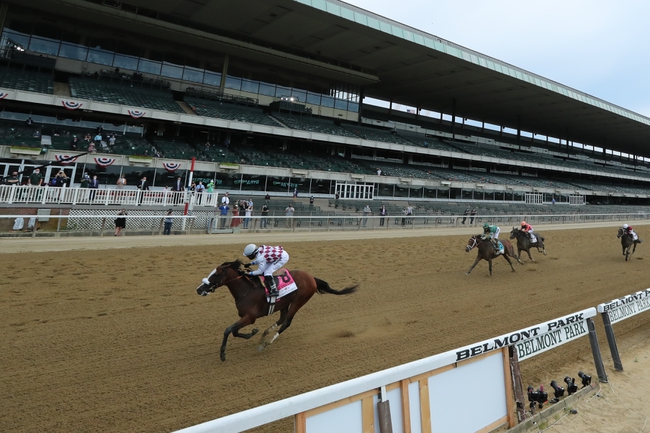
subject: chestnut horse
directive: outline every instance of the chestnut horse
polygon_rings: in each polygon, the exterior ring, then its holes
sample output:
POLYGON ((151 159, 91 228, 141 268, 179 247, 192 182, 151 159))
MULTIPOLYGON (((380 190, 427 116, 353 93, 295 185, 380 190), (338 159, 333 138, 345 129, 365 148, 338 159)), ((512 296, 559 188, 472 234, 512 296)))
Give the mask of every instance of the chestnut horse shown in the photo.
MULTIPOLYGON (((246 272, 241 268, 243 263, 239 260, 232 262, 225 262, 212 271, 208 277, 203 279, 201 284, 196 290, 199 295, 205 296, 213 292, 220 286, 227 286, 235 300, 240 320, 226 328, 220 350, 220 357, 221 361, 226 361, 226 346, 229 335, 240 338, 249 339, 258 333, 258 329, 254 329, 249 333, 239 333, 242 328, 255 322, 257 318, 268 315, 269 307, 264 286, 258 277, 248 277, 246 272)), ((328 293, 336 295, 344 295, 354 293, 359 285, 350 286, 338 291, 330 287, 328 283, 312 276, 306 272, 298 270, 289 271, 295 282, 297 289, 277 299, 274 310, 280 311, 280 319, 264 332, 258 349, 261 351, 289 327, 297 311, 308 302, 313 295, 317 292, 321 294, 328 293), (272 338, 265 338, 273 331, 279 327, 272 338)))
POLYGON ((633 236, 631 234, 627 233, 621 228, 618 229, 617 238, 621 238, 622 252, 625 257, 625 260, 628 261, 629 257, 635 252, 637 244, 642 242, 642 239, 633 240, 633 236))
MULTIPOLYGON (((465 275, 469 275, 476 265, 482 260, 488 261, 489 265, 489 272, 492 276, 492 260, 498 256, 492 243, 490 240, 484 239, 479 235, 475 236, 472 236, 469 240, 466 247, 466 252, 470 251, 475 247, 477 247, 478 251, 477 257, 474 263, 465 275)), ((498 240, 503 244, 505 253, 503 255, 504 259, 508 262, 513 272, 515 271, 511 261, 510 257, 516 258, 521 265, 521 262, 514 253, 514 249, 511 243, 507 240, 498 240)))

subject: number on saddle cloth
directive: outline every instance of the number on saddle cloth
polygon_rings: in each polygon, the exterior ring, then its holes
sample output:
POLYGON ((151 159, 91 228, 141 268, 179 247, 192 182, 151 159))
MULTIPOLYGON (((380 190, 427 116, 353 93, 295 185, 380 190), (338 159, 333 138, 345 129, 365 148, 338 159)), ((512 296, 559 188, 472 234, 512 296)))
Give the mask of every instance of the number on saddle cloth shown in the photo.
MULTIPOLYGON (((288 269, 281 269, 282 273, 276 276, 273 276, 279 293, 278 299, 296 290, 297 290, 297 286, 293 278, 288 269)), ((264 283, 263 276, 259 276, 262 283, 262 286, 267 294, 268 296, 268 289, 264 283)))

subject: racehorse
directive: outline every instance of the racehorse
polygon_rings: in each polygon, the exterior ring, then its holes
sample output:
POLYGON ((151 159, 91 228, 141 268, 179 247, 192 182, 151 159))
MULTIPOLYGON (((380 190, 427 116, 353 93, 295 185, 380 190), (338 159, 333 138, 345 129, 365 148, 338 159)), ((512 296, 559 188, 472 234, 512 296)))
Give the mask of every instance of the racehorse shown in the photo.
MULTIPOLYGON (((257 318, 268 315, 269 307, 264 287, 258 277, 249 277, 241 267, 243 263, 239 260, 232 262, 225 262, 212 271, 208 277, 203 279, 202 284, 195 289, 199 295, 205 296, 213 292, 219 287, 226 286, 235 300, 236 305, 240 319, 225 329, 224 335, 220 351, 220 360, 226 361, 226 345, 229 335, 242 338, 249 339, 259 332, 258 328, 249 333, 239 333, 243 327, 253 324, 257 318)), ((280 311, 280 319, 264 332, 258 350, 262 350, 271 343, 290 326, 297 311, 308 302, 313 295, 317 292, 321 294, 328 293, 336 295, 345 295, 353 293, 357 290, 358 285, 349 286, 339 291, 331 288, 328 283, 312 276, 304 271, 295 270, 290 272, 296 285, 297 289, 277 299, 274 310, 280 311), (273 330, 279 328, 272 338, 266 338, 273 330)), ((286 274, 279 277, 286 277, 286 274)))
POLYGON ((635 242, 631 234, 627 233, 620 227, 618 230, 617 238, 621 238, 622 252, 625 257, 625 259, 627 262, 629 257, 635 252, 637 244, 643 242, 638 238, 635 242))
MULTIPOLYGON (((469 240, 466 247, 466 252, 470 251, 475 247, 479 248, 476 260, 466 274, 469 275, 476 265, 482 260, 488 261, 489 265, 489 272, 492 276, 492 260, 498 256, 491 241, 484 239, 479 235, 475 236, 472 236, 469 240)), ((514 249, 511 243, 507 240, 500 240, 504 246, 505 253, 503 256, 510 266, 514 273, 515 270, 509 257, 516 258, 521 265, 521 263, 514 253, 514 249)))
POLYGON ((510 233, 510 239, 517 239, 517 257, 520 261, 521 255, 521 251, 525 251, 528 255, 530 260, 534 262, 535 261, 532 257, 530 253, 530 248, 537 248, 538 252, 544 253, 542 255, 547 255, 545 248, 544 242, 545 238, 539 234, 535 233, 536 239, 537 237, 537 242, 531 242, 530 238, 528 234, 514 227, 510 233))

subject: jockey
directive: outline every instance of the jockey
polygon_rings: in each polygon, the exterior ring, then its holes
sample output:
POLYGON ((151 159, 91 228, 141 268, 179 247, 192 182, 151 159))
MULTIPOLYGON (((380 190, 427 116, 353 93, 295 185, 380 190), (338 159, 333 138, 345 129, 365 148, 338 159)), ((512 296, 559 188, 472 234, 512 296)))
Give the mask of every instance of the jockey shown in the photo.
POLYGON ((522 221, 521 224, 520 230, 527 234, 533 243, 537 242, 537 239, 533 232, 533 227, 525 221, 522 221))
POLYGON ((496 254, 504 254, 503 244, 500 249, 498 239, 500 232, 500 227, 486 223, 483 226, 483 231, 482 239, 487 239, 491 241, 494 247, 496 254))
POLYGON ((634 230, 633 227, 628 225, 629 224, 624 224, 622 228, 625 234, 628 234, 632 236, 633 237, 633 241, 638 241, 638 236, 634 230))
POLYGON ((278 297, 278 290, 273 277, 273 273, 285 265, 289 259, 289 254, 280 246, 269 246, 261 245, 258 247, 254 244, 248 244, 244 250, 243 255, 253 261, 243 266, 248 269, 251 265, 258 265, 258 269, 254 271, 248 272, 248 276, 264 275, 265 283, 269 292, 269 296, 274 297, 278 297))

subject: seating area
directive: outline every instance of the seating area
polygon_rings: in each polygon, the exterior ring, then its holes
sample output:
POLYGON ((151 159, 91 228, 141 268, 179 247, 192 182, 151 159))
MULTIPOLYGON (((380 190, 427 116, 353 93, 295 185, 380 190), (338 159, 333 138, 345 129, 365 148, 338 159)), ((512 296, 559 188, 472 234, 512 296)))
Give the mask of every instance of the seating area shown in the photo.
POLYGON ((180 106, 174 99, 170 91, 141 88, 89 79, 73 78, 69 79, 71 97, 75 98, 79 98, 108 103, 117 104, 141 108, 146 108, 164 111, 180 113, 185 113, 180 106))
POLYGON ((352 124, 341 125, 347 130, 350 131, 360 138, 374 141, 399 144, 412 146, 413 143, 387 130, 378 129, 367 127, 351 125, 352 124))
POLYGON ((39 72, 8 67, 4 67, 0 69, 0 88, 6 88, 53 95, 54 90, 53 74, 50 72, 39 72))
POLYGON ((254 107, 200 98, 190 96, 186 96, 184 100, 190 107, 194 113, 200 116, 217 118, 239 122, 259 124, 278 127, 283 127, 268 115, 263 113, 262 109, 258 107, 254 107))
POLYGON ((271 115, 277 119, 285 125, 292 129, 300 130, 319 133, 354 138, 358 138, 357 135, 339 126, 335 125, 333 121, 310 116, 308 115, 300 116, 279 112, 273 112, 271 115))

